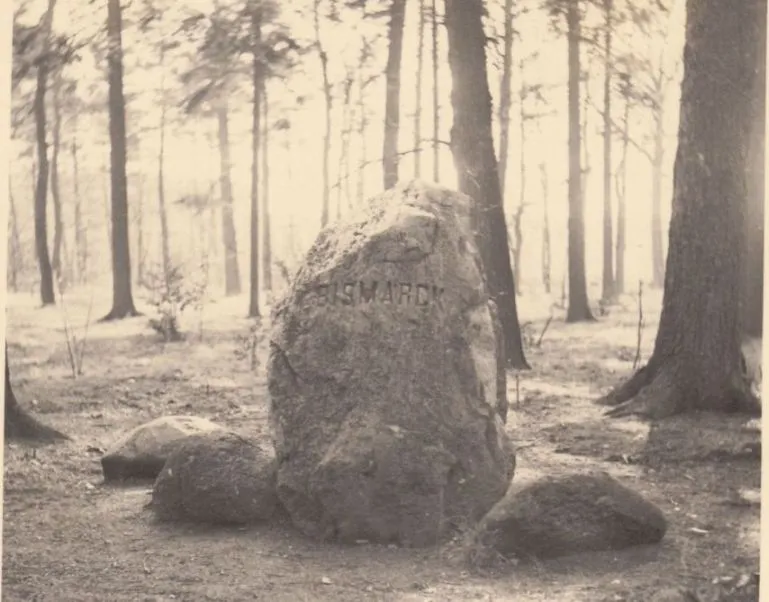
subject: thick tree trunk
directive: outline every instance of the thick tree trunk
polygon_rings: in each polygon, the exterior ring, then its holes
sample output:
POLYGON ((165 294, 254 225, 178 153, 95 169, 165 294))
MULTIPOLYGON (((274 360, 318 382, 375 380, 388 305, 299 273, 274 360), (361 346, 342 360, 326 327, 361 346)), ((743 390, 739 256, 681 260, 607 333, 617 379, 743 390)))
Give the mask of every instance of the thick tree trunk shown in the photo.
POLYGON ((549 194, 547 169, 545 163, 541 163, 540 166, 543 206, 542 256, 542 277, 544 289, 547 294, 551 294, 551 242, 549 212, 549 194))
POLYGON ((398 182, 398 144, 400 113, 399 109, 400 101, 400 76, 406 0, 392 0, 390 12, 390 21, 388 33, 388 42, 389 46, 387 63, 385 71, 386 84, 383 154, 383 177, 385 190, 391 188, 398 182))
POLYGON ((270 138, 269 109, 266 82, 264 82, 262 91, 264 122, 262 137, 262 194, 263 216, 263 244, 262 267, 265 291, 271 292, 273 287, 272 280, 272 254, 270 193, 269 170, 269 148, 270 138))
POLYGON ((613 416, 636 414, 658 418, 689 410, 737 411, 759 408, 741 371, 739 293, 743 222, 746 205, 747 144, 752 123, 751 97, 744 91, 754 89, 754 66, 744 59, 756 50, 759 29, 766 24, 766 4, 757 12, 758 2, 725 3, 721 0, 688 0, 678 148, 675 163, 673 205, 662 312, 654 350, 648 364, 603 400, 607 404, 622 404, 608 412, 613 416))
POLYGON ((622 131, 622 151, 621 166, 617 177, 618 187, 617 194, 618 204, 615 266, 616 270, 614 286, 616 294, 622 294, 625 290, 625 259, 627 222, 626 213, 627 167, 627 153, 629 145, 630 101, 626 99, 624 109, 622 131))
POLYGON ((110 154, 111 168, 111 199, 113 304, 109 313, 102 320, 109 320, 138 315, 132 296, 128 220, 126 163, 126 139, 125 102, 123 92, 122 22, 120 0, 108 0, 108 18, 107 23, 110 46, 108 57, 110 154))
POLYGON ((612 184, 612 123, 611 100, 612 64, 612 20, 613 0, 603 0, 605 23, 604 74, 603 141, 604 152, 603 161, 603 259, 602 282, 602 300, 608 301, 615 297, 613 242, 613 225, 611 192, 612 184))
MULTIPOLYGON (((757 48, 750 54, 757 74, 752 92, 753 107, 752 112, 753 120, 748 151, 749 160, 747 190, 748 194, 748 202, 745 213, 744 254, 745 259, 742 272, 742 321, 743 335, 749 337, 762 337, 763 324, 764 220, 765 185, 766 71, 766 54, 767 34, 764 20, 757 42, 757 48)), ((756 6, 762 16, 766 11, 766 0, 757 0, 756 6)))
MULTIPOLYGON (((498 117, 500 131, 499 138, 499 175, 501 195, 504 203, 506 187, 506 177, 509 149, 509 140, 512 68, 513 64, 512 53, 514 33, 513 24, 513 0, 505 0, 504 9, 503 57, 502 74, 501 78, 498 117)), ((513 272, 518 281, 520 277, 517 269, 513 272)), ((521 81, 522 92, 525 84, 521 81)), ((523 107, 521 103, 521 115, 523 115, 523 107)))
POLYGON ((332 124, 332 108, 333 101, 331 85, 328 72, 328 56, 321 42, 320 29, 320 0, 314 0, 314 23, 315 43, 321 65, 325 106, 325 129, 323 143, 322 168, 323 187, 322 194, 321 223, 322 228, 328 224, 330 207, 330 177, 329 170, 332 124))
MULTIPOLYGON (((49 67, 46 60, 40 60, 37 69, 37 79, 33 107, 35 122, 37 153, 37 167, 34 211, 35 233, 35 243, 40 275, 40 287, 41 301, 44 306, 55 303, 52 268, 49 253, 47 235, 47 191, 49 171, 46 136, 46 120, 45 99, 49 67)), ((46 56, 50 47, 51 25, 56 0, 49 0, 47 10, 43 18, 42 32, 43 40, 42 56, 46 56)))
POLYGON ((416 104, 414 116, 414 177, 421 178, 421 160, 422 128, 421 124, 422 114, 423 83, 424 71, 424 35, 426 23, 425 14, 425 0, 418 0, 418 6, 419 16, 417 38, 417 62, 416 85, 416 104))
POLYGON ((261 37, 262 15, 260 9, 255 9, 251 16, 251 29, 253 49, 252 66, 252 85, 253 91, 252 114, 252 164, 250 234, 250 254, 249 305, 248 316, 254 318, 260 316, 259 297, 259 164, 260 139, 261 135, 261 98, 264 87, 261 60, 261 37))
POLYGON ((439 27, 437 15, 436 0, 431 0, 431 22, 432 44, 431 54, 432 62, 432 81, 433 85, 432 96, 433 124, 432 149, 433 151, 433 178, 434 182, 439 182, 440 178, 440 158, 439 137, 440 121, 439 88, 438 35, 439 27))
POLYGON ((24 440, 36 443, 53 443, 57 441, 69 440, 68 436, 56 430, 41 423, 21 408, 15 396, 10 380, 10 373, 8 359, 8 348, 6 342, 5 349, 5 360, 4 411, 5 415, 4 432, 6 442, 10 440, 24 440))
POLYGON ((59 69, 54 76, 52 91, 53 95, 53 109, 54 117, 52 131, 52 152, 50 168, 50 175, 51 195, 53 203, 54 217, 54 234, 52 256, 51 262, 53 271, 57 279, 62 278, 62 260, 61 262, 64 229, 62 213, 62 204, 59 179, 59 159, 61 147, 61 70, 59 69))
POLYGON ((567 8, 568 48, 568 95, 569 117, 569 174, 568 187, 569 207, 568 230, 568 265, 569 295, 566 322, 594 320, 588 304, 585 269, 584 202, 581 181, 582 177, 580 155, 581 146, 580 135, 580 22, 578 0, 569 0, 567 8))
POLYGON ((231 175, 230 147, 228 121, 228 111, 226 99, 222 99, 216 110, 218 129, 218 143, 220 158, 220 190, 222 205, 221 219, 222 223, 222 238, 224 250, 225 286, 225 296, 233 296, 241 293, 241 283, 239 267, 237 237, 233 213, 233 197, 231 175))
POLYGON ((508 240, 491 129, 491 102, 486 71, 485 40, 482 23, 482 0, 447 0, 445 18, 449 41, 449 60, 452 76, 452 104, 454 111, 454 122, 452 130, 452 149, 459 179, 459 189, 474 200, 473 224, 491 297, 497 306, 503 330, 508 365, 517 368, 528 368, 523 351, 516 307, 515 288, 510 261, 508 240))

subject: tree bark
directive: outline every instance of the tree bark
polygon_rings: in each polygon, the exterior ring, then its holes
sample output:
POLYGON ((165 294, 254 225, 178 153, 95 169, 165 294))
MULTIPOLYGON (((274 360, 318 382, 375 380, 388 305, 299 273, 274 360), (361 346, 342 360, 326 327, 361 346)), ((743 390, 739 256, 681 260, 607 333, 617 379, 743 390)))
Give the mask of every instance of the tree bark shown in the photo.
POLYGON ((102 320, 109 320, 139 315, 135 308, 132 296, 127 197, 125 101, 123 91, 122 18, 120 0, 108 0, 108 17, 107 22, 109 47, 108 60, 110 149, 111 173, 111 202, 113 297, 113 304, 111 310, 102 320))
POLYGON ((71 155, 73 172, 72 176, 73 182, 74 210, 75 246, 77 279, 80 284, 86 283, 87 279, 87 261, 88 257, 87 240, 87 234, 85 226, 83 222, 83 204, 80 196, 79 181, 79 171, 77 133, 77 118, 73 119, 73 135, 71 145, 71 155))
POLYGON ((271 292, 273 287, 272 280, 271 216, 270 199, 269 164, 270 131, 269 116, 269 109, 266 82, 262 82, 262 92, 264 123, 262 135, 262 193, 263 215, 263 243, 262 268, 265 291, 271 292))
POLYGON ((261 127, 261 98, 264 85, 261 61, 261 36, 262 16, 261 9, 256 8, 251 15, 252 52, 252 84, 253 92, 252 115, 253 119, 252 130, 252 163, 250 237, 250 269, 249 304, 248 317, 260 317, 259 296, 259 168, 259 158, 261 127))
POLYGON ((170 286, 171 259, 170 244, 170 236, 168 224, 167 209, 165 194, 165 181, 164 177, 165 157, 165 143, 166 113, 167 109, 165 99, 165 46, 161 44, 159 63, 161 70, 160 115, 159 133, 160 137, 158 155, 158 204, 161 233, 161 255, 164 282, 168 293, 170 286))
POLYGON ((433 121, 433 135, 432 139, 433 161, 433 179, 436 183, 440 181, 440 150, 439 146, 440 112, 439 98, 438 49, 438 22, 436 4, 436 0, 431 0, 431 7, 432 57, 432 80, 433 84, 432 97, 433 121))
POLYGON ((43 17, 42 30, 42 50, 41 54, 44 58, 38 63, 36 88, 33 104, 33 110, 35 121, 37 152, 37 167, 34 211, 35 233, 35 243, 40 275, 40 289, 41 301, 43 306, 55 303, 52 268, 49 253, 47 235, 47 201, 49 169, 46 136, 46 120, 45 99, 49 69, 47 56, 50 50, 50 42, 53 14, 56 0, 49 0, 47 10, 43 17))
POLYGON ((218 142, 220 158, 220 189, 222 205, 221 219, 222 223, 222 237, 225 256, 225 296, 233 296, 241 293, 241 283, 238 256, 237 236, 233 213, 233 197, 231 175, 231 167, 227 99, 220 99, 216 112, 218 128, 218 142))
POLYGON ((390 21, 388 33, 388 42, 389 46, 388 57, 385 73, 386 81, 385 115, 383 149, 383 177, 385 190, 391 188, 398 182, 398 144, 400 113, 399 109, 400 101, 400 76, 406 0, 392 0, 390 12, 390 21))
POLYGON ((314 0, 314 21, 315 43, 321 65, 325 106, 325 129, 323 143, 322 168, 323 188, 322 192, 321 227, 325 227, 329 222, 330 198, 330 178, 329 169, 332 123, 332 108, 333 101, 331 85, 328 72, 328 57, 321 40, 320 31, 320 16, 319 12, 321 0, 314 0))
POLYGON ((568 263, 569 295, 566 322, 573 322, 594 320, 588 304, 585 269, 584 209, 580 153, 581 149, 580 122, 580 22, 578 0, 568 0, 567 11, 568 43, 568 96, 569 118, 569 174, 568 187, 569 207, 568 230, 568 263))
POLYGON ((630 99, 626 97, 622 125, 622 151, 621 166, 617 178, 619 184, 617 192, 618 205, 617 222, 617 231, 615 265, 616 271, 614 285, 616 294, 622 294, 625 290, 625 259, 627 222, 626 215, 627 167, 627 153, 629 145, 630 103, 630 99))
POLYGON ((4 411, 5 415, 4 432, 6 441, 13 440, 24 440, 36 443, 53 443, 59 441, 70 440, 68 436, 56 430, 41 423, 35 418, 26 412, 19 404, 15 396, 10 380, 10 373, 8 359, 8 347, 6 342, 5 347, 5 360, 4 411))
POLYGON ((604 155, 603 160, 603 259, 602 282, 602 300, 608 301, 615 297, 613 244, 612 189, 612 123, 611 100, 612 64, 612 54, 613 0, 603 0, 603 7, 605 20, 604 75, 603 138, 604 155))
MULTIPOLYGON (((499 144, 499 174, 501 195, 504 203, 506 184, 506 177, 509 149, 510 108, 511 104, 512 53, 514 33, 513 24, 513 0, 505 0, 504 7, 503 59, 502 74, 500 86, 500 95, 498 117, 500 131, 499 144)), ((513 272, 520 283, 519 271, 513 272)), ((521 81, 521 89, 523 94, 524 81, 521 81)), ((523 115, 523 108, 521 104, 521 115, 523 115)))
POLYGON ((766 22, 766 3, 758 11, 759 2, 724 3, 720 0, 688 0, 678 148, 675 161, 673 202, 662 312, 653 354, 645 367, 603 399, 604 403, 619 405, 608 412, 612 417, 633 414, 658 418, 689 410, 734 411, 759 409, 741 369, 739 293, 743 223, 746 206, 747 146, 753 115, 751 97, 744 91, 753 89, 755 78, 754 67, 747 58, 757 49, 759 30, 766 22))
POLYGON ((482 0, 447 0, 445 18, 449 42, 449 63, 452 75, 452 104, 454 111, 454 122, 451 135, 451 143, 461 191, 473 199, 473 224, 491 298, 495 302, 502 325, 508 365, 520 369, 528 367, 523 351, 516 307, 514 278, 511 267, 507 231, 501 197, 498 172, 491 130, 492 111, 486 68, 485 39, 482 23, 482 0))
POLYGON ((422 115, 423 82, 424 72, 424 33, 426 24, 425 13, 425 0, 418 0, 418 6, 419 16, 417 38, 417 62, 416 85, 416 105, 414 115, 414 178, 421 178, 421 173, 422 115))
MULTIPOLYGON (((748 150, 749 154, 748 180, 747 184, 748 202, 745 213, 744 254, 745 259, 742 272, 742 319, 743 335, 749 337, 762 337, 763 324, 764 222, 765 187, 766 69, 766 46, 767 42, 766 19, 761 22, 761 28, 756 47, 750 56, 756 71, 755 83, 752 89, 752 109, 753 123, 748 150)), ((756 0, 756 6, 761 16, 766 13, 766 0, 756 0)))
POLYGON ((53 96, 53 104, 52 152, 50 167, 50 182, 54 213, 54 234, 51 267, 57 279, 62 278, 62 263, 61 259, 64 230, 62 214, 62 204, 59 180, 59 159, 61 147, 61 68, 54 73, 52 90, 53 96))

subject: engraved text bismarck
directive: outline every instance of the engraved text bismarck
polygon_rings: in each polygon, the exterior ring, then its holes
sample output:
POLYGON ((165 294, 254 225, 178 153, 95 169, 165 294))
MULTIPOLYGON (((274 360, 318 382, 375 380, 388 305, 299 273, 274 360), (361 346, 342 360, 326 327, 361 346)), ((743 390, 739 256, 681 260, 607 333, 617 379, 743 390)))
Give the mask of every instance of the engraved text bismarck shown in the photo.
POLYGON ((436 286, 423 283, 419 283, 384 281, 345 281, 316 285, 306 298, 312 305, 320 306, 329 305, 347 305, 347 306, 376 303, 402 305, 426 306, 440 302, 444 289, 436 286))

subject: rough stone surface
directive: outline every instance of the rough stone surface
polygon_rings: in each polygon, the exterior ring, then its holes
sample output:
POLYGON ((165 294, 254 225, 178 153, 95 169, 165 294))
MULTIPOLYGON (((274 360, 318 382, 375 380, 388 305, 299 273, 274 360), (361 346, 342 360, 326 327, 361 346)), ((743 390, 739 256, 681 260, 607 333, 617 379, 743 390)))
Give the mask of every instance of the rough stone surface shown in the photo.
POLYGON ((105 481, 118 481, 128 479, 144 479, 153 480, 157 477, 170 453, 188 436, 222 429, 222 427, 208 420, 196 416, 175 415, 161 417, 139 426, 121 436, 101 459, 102 467, 105 481))
POLYGON ((514 470, 514 455, 501 418, 506 415, 505 374, 496 314, 488 296, 469 222, 469 198, 458 193, 416 182, 396 188, 374 199, 345 222, 324 230, 311 248, 288 293, 274 311, 269 363, 270 415, 278 463, 278 495, 297 526, 307 534, 344 541, 365 540, 415 546, 435 544, 455 526, 475 522, 504 495, 514 470))
POLYGON ((485 545, 494 549, 503 555, 522 558, 533 557, 543 559, 579 553, 621 549, 631 546, 658 543, 664 536, 667 526, 665 517, 656 506, 606 473, 595 472, 587 474, 576 474, 554 477, 546 477, 521 487, 513 485, 503 499, 483 518, 475 534, 485 545))
POLYGON ((215 431, 206 434, 190 436, 170 455, 154 485, 152 507, 159 519, 169 521, 176 520, 209 523, 232 524, 243 524, 269 519, 273 514, 277 505, 275 486, 275 460, 273 450, 231 432, 215 431))

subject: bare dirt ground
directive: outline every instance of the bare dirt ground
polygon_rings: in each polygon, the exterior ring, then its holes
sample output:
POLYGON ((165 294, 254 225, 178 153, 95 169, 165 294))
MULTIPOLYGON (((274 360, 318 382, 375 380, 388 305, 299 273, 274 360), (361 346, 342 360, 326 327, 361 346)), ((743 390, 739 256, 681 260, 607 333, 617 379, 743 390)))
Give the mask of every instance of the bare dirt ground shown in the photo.
MULTIPOLYGON (((592 401, 631 370, 636 344, 636 307, 617 308, 594 324, 567 326, 557 313, 539 347, 527 346, 532 371, 509 379, 510 414, 509 429, 519 449, 516 480, 595 467, 605 469, 661 506, 669 520, 669 530, 661 545, 615 553, 586 555, 538 564, 509 564, 489 573, 468 569, 451 549, 413 550, 371 545, 341 546, 309 541, 283 521, 249 528, 178 527, 157 524, 147 507, 149 487, 103 487, 98 454, 123 430, 164 414, 181 413, 206 417, 252 436, 268 437, 266 387, 263 363, 254 373, 239 351, 250 324, 244 317, 245 300, 228 300, 209 305, 203 316, 191 315, 185 324, 191 332, 186 342, 163 345, 147 326, 147 317, 90 326, 82 376, 73 381, 67 357, 61 309, 37 309, 35 298, 20 294, 9 299, 8 334, 12 379, 20 402, 48 424, 70 434, 72 442, 34 450, 20 444, 5 447, 2 599, 67 601, 296 601, 309 600, 360 601, 600 601, 648 600, 664 586, 702 587, 758 573, 759 505, 738 492, 760 488, 760 432, 744 428, 747 418, 691 417, 675 420, 656 430, 635 419, 607 420, 592 401)), ((536 341, 545 321, 548 303, 525 302, 520 311, 527 338, 536 341)), ((80 332, 88 304, 87 294, 67 297, 70 326, 80 332)), ((649 355, 656 331, 657 297, 643 332, 642 357, 649 355)), ((97 300, 94 311, 105 312, 109 301, 97 300)), ((756 600, 755 591, 731 600, 756 600)))

